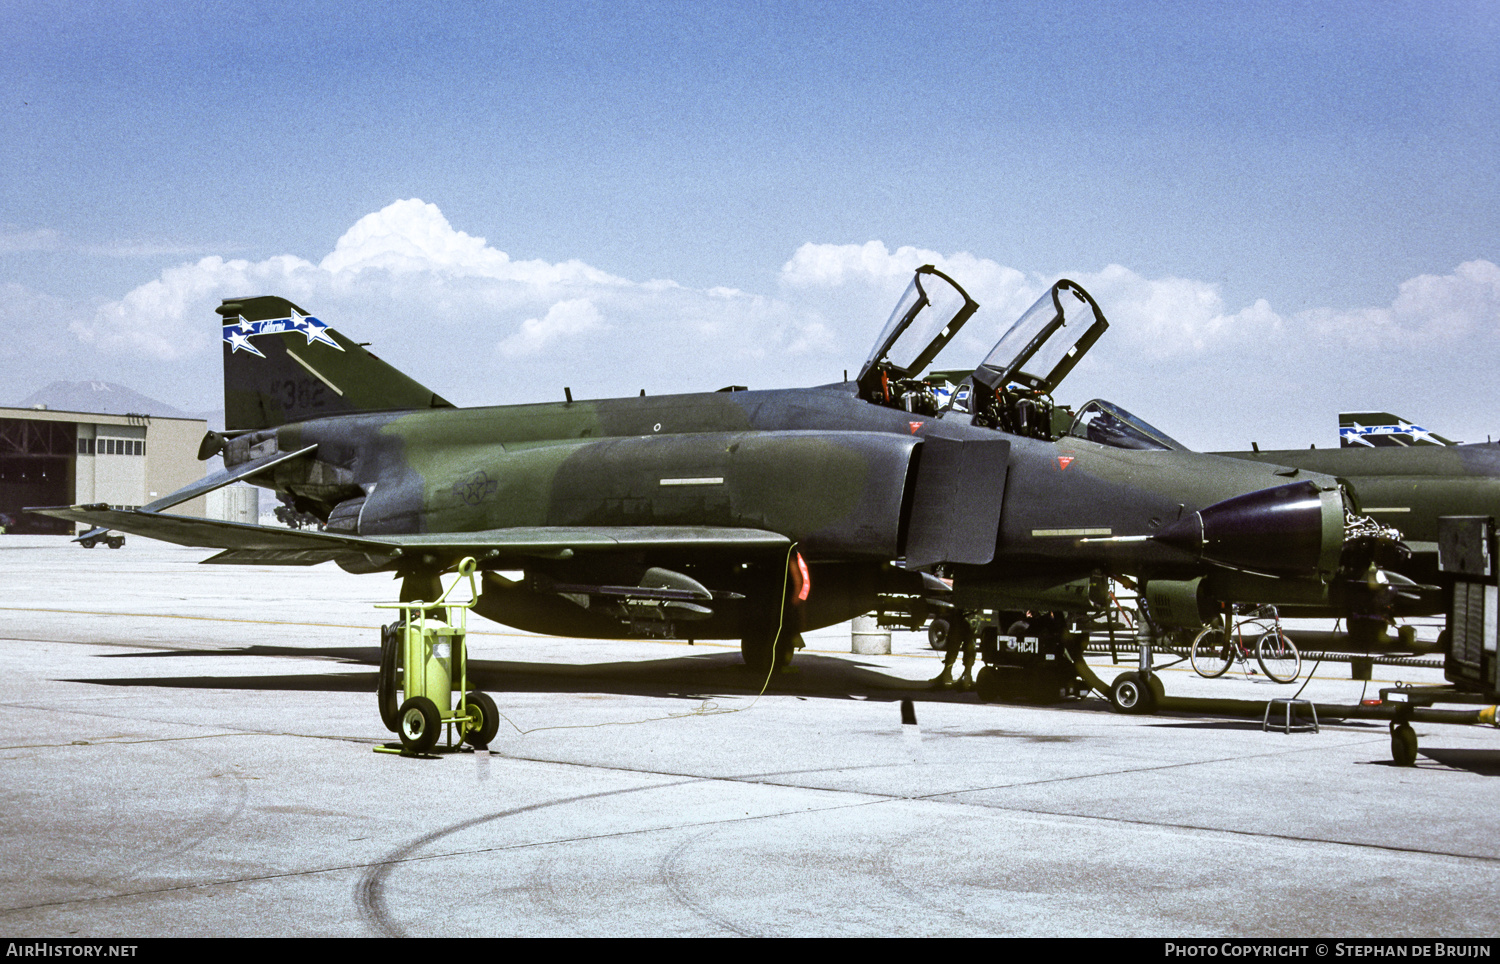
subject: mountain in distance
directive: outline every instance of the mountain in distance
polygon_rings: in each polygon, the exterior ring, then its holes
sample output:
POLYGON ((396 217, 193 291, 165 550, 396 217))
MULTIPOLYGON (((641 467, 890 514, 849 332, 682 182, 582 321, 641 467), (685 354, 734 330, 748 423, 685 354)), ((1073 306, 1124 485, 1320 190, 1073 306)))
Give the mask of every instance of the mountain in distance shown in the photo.
POLYGON ((60 381, 55 381, 16 404, 17 408, 33 408, 44 405, 47 410, 87 413, 101 413, 118 415, 137 414, 167 418, 199 418, 208 421, 211 427, 223 426, 223 415, 221 411, 198 412, 194 413, 186 412, 119 384, 105 381, 60 381))

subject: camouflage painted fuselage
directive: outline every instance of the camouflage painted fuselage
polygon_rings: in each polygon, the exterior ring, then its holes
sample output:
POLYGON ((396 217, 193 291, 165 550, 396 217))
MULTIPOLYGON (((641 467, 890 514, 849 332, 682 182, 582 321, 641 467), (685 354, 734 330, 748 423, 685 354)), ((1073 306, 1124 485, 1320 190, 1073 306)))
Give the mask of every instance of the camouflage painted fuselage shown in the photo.
MULTIPOLYGON (((1106 432, 1097 443, 993 416, 987 396, 973 395, 974 413, 912 402, 910 370, 867 366, 855 382, 799 390, 743 391, 459 409, 286 299, 262 295, 221 304, 227 433, 205 438, 201 458, 222 452, 226 469, 139 510, 99 505, 47 508, 56 517, 221 550, 212 563, 298 565, 335 561, 350 571, 398 573, 404 598, 433 598, 439 575, 472 556, 485 574, 480 613, 511 625, 559 635, 769 639, 868 612, 882 594, 972 608, 1074 610, 1098 607, 1104 575, 1139 579, 1154 608, 1193 625, 1212 600, 1324 602, 1344 545, 1344 496, 1333 478, 1314 471, 1134 444, 1106 432), (197 494, 241 480, 261 485, 325 524, 321 533, 193 519, 161 511, 197 494)), ((1028 346, 1065 321, 1059 291, 1101 331, 1105 323, 1082 289, 1061 281, 1020 321, 1052 319, 1028 346)), ((975 305, 967 302, 936 336, 939 345, 975 305)))
MULTIPOLYGON (((784 535, 806 559, 814 577, 804 616, 806 629, 869 611, 878 592, 921 592, 918 575, 892 561, 941 563, 971 600, 991 591, 1013 596, 1016 585, 1049 586, 1100 573, 1186 580, 1207 570, 1199 555, 1148 537, 1206 506, 1290 482, 1287 470, 1195 453, 1115 449, 1074 438, 1050 442, 1009 435, 963 421, 918 415, 861 401, 850 384, 803 390, 745 391, 468 409, 447 408, 315 418, 240 436, 225 450, 226 463, 317 445, 315 456, 284 463, 261 479, 328 521, 328 531, 375 538, 400 534, 481 532, 522 527, 715 527, 763 530, 784 535)), ((686 573, 710 588, 761 596, 781 566, 685 543, 680 547, 556 558, 499 559, 495 563, 565 585, 628 582, 653 565, 686 573)), ((565 634, 610 635, 609 627, 572 603, 546 598, 531 583, 491 579, 486 590, 500 596, 485 614, 527 628, 565 634)), ((702 638, 739 636, 739 619, 728 606, 725 614, 693 625, 690 634, 702 638)), ((1328 578, 1315 563, 1303 566, 1309 587, 1328 578)), ((415 564, 411 555, 376 566, 400 571, 415 564)))

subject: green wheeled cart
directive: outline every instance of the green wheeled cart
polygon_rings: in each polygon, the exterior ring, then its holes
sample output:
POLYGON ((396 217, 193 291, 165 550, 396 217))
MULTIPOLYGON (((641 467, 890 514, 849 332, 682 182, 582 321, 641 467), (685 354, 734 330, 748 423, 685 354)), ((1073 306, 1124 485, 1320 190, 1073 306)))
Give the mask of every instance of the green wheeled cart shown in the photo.
POLYGON ((376 604, 377 608, 401 610, 400 618, 382 631, 378 695, 383 722, 400 736, 402 753, 425 754, 435 750, 445 724, 449 727, 448 748, 457 748, 460 742, 485 749, 498 731, 499 713, 491 697, 468 688, 466 635, 467 615, 478 599, 474 560, 471 556, 459 562, 458 577, 434 602, 420 600, 376 604), (463 603, 450 600, 454 588, 467 579, 471 597, 463 603))

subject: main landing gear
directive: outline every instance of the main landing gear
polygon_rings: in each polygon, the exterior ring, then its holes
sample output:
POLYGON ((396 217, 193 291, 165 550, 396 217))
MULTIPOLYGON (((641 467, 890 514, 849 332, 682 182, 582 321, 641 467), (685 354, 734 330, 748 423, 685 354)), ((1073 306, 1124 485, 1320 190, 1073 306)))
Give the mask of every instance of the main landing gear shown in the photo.
POLYGON ((386 727, 400 736, 400 749, 390 746, 377 748, 377 752, 400 752, 419 755, 435 750, 446 724, 449 728, 448 749, 457 749, 460 741, 476 748, 486 748, 498 732, 499 712, 493 700, 483 692, 468 690, 467 673, 466 617, 478 598, 474 558, 466 558, 459 564, 459 579, 442 593, 437 578, 409 577, 403 585, 403 596, 412 586, 438 597, 432 602, 417 600, 377 604, 377 608, 401 609, 401 618, 381 630, 381 659, 377 689, 380 716, 386 727), (450 594, 464 578, 469 582, 470 600, 461 603, 448 601, 450 594), (453 700, 455 683, 458 695, 456 707, 453 700))

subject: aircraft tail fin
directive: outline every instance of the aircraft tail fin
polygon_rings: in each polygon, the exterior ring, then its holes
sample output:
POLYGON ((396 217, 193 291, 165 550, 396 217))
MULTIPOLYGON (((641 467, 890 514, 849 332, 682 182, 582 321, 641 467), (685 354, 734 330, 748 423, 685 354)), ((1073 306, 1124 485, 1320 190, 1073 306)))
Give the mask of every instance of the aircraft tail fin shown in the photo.
POLYGON ((222 317, 226 431, 263 429, 315 417, 377 411, 454 407, 447 401, 284 298, 272 296, 227 299, 216 310, 222 317))
POLYGON ((1387 412, 1340 413, 1340 447, 1395 447, 1456 445, 1455 441, 1445 438, 1387 412))

